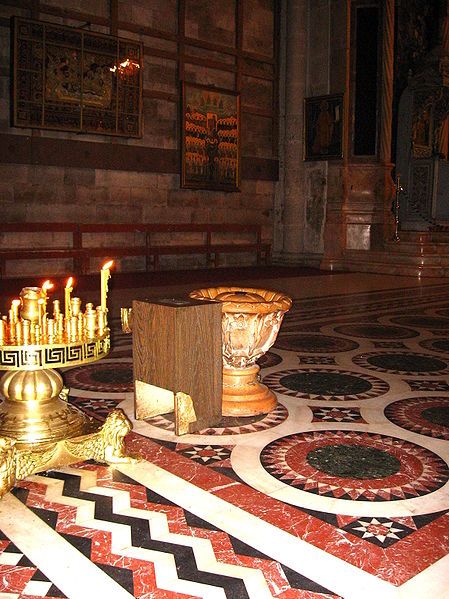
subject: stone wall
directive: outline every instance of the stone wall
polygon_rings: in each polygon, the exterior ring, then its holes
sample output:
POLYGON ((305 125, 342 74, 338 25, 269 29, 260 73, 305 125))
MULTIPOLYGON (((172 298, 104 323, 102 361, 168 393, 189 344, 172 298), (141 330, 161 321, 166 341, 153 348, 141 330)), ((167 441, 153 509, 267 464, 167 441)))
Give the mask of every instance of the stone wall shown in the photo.
MULTIPOLYGON (((263 224, 264 239, 272 239, 272 207, 277 174, 277 115, 275 110, 277 93, 276 0, 180 0, 154 0, 150 3, 143 0, 100 0, 49 0, 44 3, 23 0, 16 7, 10 2, 0 2, 0 208, 4 222, 54 221, 91 222, 234 222, 263 224), (96 135, 80 135, 56 131, 15 128, 10 125, 10 18, 15 15, 67 25, 138 40, 144 44, 144 73, 143 104, 144 132, 142 139, 129 139, 96 135), (217 86, 241 93, 241 134, 242 168, 241 192, 228 192, 181 189, 179 176, 180 80, 217 86), (114 158, 107 162, 106 153, 114 158)), ((171 266, 178 267, 182 265, 175 257, 171 266)))

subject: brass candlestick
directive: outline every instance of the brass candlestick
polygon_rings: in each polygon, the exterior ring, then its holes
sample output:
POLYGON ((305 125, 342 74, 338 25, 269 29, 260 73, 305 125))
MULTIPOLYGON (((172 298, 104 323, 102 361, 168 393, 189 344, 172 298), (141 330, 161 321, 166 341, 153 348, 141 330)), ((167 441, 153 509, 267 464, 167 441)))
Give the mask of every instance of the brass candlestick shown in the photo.
POLYGON ((88 302, 83 313, 80 298, 69 298, 73 283, 71 277, 65 289, 65 313, 61 314, 59 300, 54 301, 53 319, 46 313, 48 286, 23 288, 19 295, 20 300, 14 300, 6 318, 2 316, 0 334, 0 369, 6 370, 0 381, 0 392, 5 398, 0 407, 0 498, 19 480, 32 473, 69 464, 85 459, 94 459, 111 462, 132 460, 125 455, 124 438, 132 426, 121 410, 113 410, 101 428, 80 410, 68 403, 68 389, 64 389, 62 376, 54 369, 91 363, 107 355, 110 349, 110 331, 107 325, 106 300, 103 295, 103 306, 93 310, 93 305, 88 302))

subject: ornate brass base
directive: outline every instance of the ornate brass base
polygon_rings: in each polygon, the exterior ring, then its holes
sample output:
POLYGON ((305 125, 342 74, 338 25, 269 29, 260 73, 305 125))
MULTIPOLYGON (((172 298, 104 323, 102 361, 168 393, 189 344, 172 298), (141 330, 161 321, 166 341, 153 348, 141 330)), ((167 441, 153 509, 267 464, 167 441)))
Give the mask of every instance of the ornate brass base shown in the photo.
POLYGON ((5 401, 0 405, 0 435, 11 437, 24 444, 31 444, 57 441, 82 434, 86 424, 86 417, 81 411, 67 403, 67 391, 63 389, 63 380, 57 371, 50 369, 26 370, 10 371, 5 374, 0 381, 0 393, 5 397, 5 401))
POLYGON ((14 438, 0 436, 0 497, 7 493, 17 482, 34 473, 71 464, 88 459, 92 459, 109 463, 129 463, 136 460, 126 455, 124 443, 124 438, 131 429, 131 423, 121 409, 115 409, 108 416, 105 422, 100 428, 89 418, 85 424, 85 434, 56 442, 29 444, 23 444, 16 442, 14 438))
POLYGON ((44 369, 12 370, 3 375, 0 381, 0 392, 6 398, 0 407, 0 497, 10 490, 16 482, 33 473, 70 464, 87 459, 110 462, 131 462, 132 458, 125 455, 124 437, 131 429, 131 423, 122 411, 118 409, 112 411, 101 427, 75 407, 67 403, 67 390, 63 389, 62 377, 53 369, 44 369))
POLYGON ((257 364, 246 368, 223 368, 223 389, 222 410, 223 416, 251 416, 270 412, 277 405, 277 399, 273 392, 269 390, 267 386, 261 383, 256 379, 260 368, 257 364))

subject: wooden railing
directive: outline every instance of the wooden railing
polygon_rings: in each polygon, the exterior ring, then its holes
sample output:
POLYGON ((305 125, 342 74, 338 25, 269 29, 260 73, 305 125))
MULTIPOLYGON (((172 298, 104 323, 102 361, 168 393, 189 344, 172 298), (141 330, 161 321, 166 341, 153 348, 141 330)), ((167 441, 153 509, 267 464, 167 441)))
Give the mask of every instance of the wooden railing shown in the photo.
POLYGON ((53 223, 12 223, 0 224, 0 278, 21 276, 30 274, 35 260, 45 262, 45 274, 57 274, 71 271, 77 275, 89 274, 98 268, 98 264, 105 259, 113 259, 122 262, 120 269, 125 272, 159 270, 161 256, 199 255, 204 256, 204 267, 220 267, 223 254, 236 254, 249 253, 253 255, 257 264, 268 264, 270 260, 271 244, 262 240, 261 226, 252 224, 97 224, 53 223), (126 266, 122 261, 134 257, 144 264, 137 266, 128 260, 126 266))

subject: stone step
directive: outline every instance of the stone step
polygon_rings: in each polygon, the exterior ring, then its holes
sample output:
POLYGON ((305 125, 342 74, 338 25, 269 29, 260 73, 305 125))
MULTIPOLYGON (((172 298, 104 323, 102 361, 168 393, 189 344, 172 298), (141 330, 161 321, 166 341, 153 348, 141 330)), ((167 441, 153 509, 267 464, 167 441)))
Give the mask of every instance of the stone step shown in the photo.
POLYGON ((406 276, 444 277, 449 275, 449 253, 445 256, 439 254, 429 255, 419 255, 403 254, 386 251, 373 251, 351 250, 344 253, 345 257, 337 267, 353 271, 368 272, 373 272, 406 276))
POLYGON ((434 255, 449 254, 449 243, 437 242, 426 242, 418 243, 411 241, 405 241, 401 239, 399 242, 390 241, 386 243, 386 251, 399 254, 407 254, 415 256, 428 255, 434 255))

